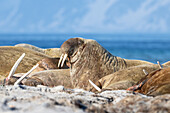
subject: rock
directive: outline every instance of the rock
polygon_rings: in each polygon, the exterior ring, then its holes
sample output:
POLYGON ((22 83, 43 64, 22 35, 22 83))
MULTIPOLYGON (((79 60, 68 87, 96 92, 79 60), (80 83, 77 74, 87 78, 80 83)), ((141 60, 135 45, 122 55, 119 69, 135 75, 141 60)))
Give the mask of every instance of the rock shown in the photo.
POLYGON ((119 113, 126 112, 137 113, 135 112, 140 113, 138 112, 142 113, 144 112, 145 113, 159 113, 157 112, 165 113, 169 113, 170 111, 170 95, 165 95, 159 96, 152 98, 146 98, 136 95, 130 95, 132 96, 128 96, 123 99, 115 104, 108 105, 107 104, 105 109, 109 112, 114 112, 119 113))
POLYGON ((55 88, 44 87, 44 88, 37 87, 21 86, 8 86, 4 87, 0 87, 0 97, 1 95, 0 102, 0 112, 8 112, 19 113, 17 112, 23 113, 42 112, 40 113, 51 112, 77 113, 94 112, 115 112, 117 113, 128 112, 132 113, 137 112, 146 112, 150 113, 159 112, 163 112, 167 113, 170 112, 170 94, 169 94, 153 97, 142 95, 138 93, 136 94, 135 95, 124 90, 106 91, 97 94, 83 90, 79 89, 70 89, 58 90, 54 90, 55 88))

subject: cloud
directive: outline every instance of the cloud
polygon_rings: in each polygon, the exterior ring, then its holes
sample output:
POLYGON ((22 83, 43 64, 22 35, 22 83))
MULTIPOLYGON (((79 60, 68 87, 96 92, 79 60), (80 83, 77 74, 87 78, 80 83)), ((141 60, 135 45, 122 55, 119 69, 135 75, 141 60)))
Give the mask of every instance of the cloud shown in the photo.
POLYGON ((58 28, 61 23, 63 23, 64 17, 64 12, 65 10, 66 9, 62 8, 58 10, 56 14, 54 14, 53 19, 55 19, 51 22, 49 24, 47 27, 48 29, 52 29, 56 28, 54 29, 58 28))
MULTIPOLYGON (((168 18, 159 17, 159 14, 152 16, 152 15, 163 7, 166 6, 166 7, 170 5, 170 1, 168 0, 146 0, 140 4, 138 5, 140 6, 135 9, 132 9, 129 7, 128 11, 123 13, 118 16, 113 18, 114 21, 106 23, 107 17, 106 12, 113 9, 114 6, 117 5, 117 0, 111 0, 105 1, 97 0, 92 3, 88 5, 88 12, 80 19, 76 19, 80 22, 74 26, 75 31, 80 32, 102 32, 106 33, 121 32, 158 32, 156 31, 163 32, 168 32, 169 28, 168 27, 167 21, 166 19, 168 18)), ((111 15, 115 15, 113 14, 108 14, 111 15)), ((119 4, 121 3, 123 2, 119 2, 119 4)), ((127 4, 125 5, 129 5, 131 4, 127 4)))
MULTIPOLYGON (((12 2, 12 8, 8 8, 13 10, 9 10, 9 15, 6 11, 6 15, 0 15, 2 16, 6 16, 6 18, 2 20, 0 20, 0 27, 3 27, 7 25, 8 27, 9 23, 11 23, 16 16, 17 13, 19 9, 20 1, 21 0, 15 0, 15 2, 12 2)), ((9 0, 8 2, 10 2, 9 0)), ((6 3, 7 3, 7 2, 6 1, 6 3)), ((18 17, 17 16, 17 18, 18 18, 18 17)), ((13 22, 13 24, 14 24, 14 23, 13 22)))
POLYGON ((104 24, 103 26, 106 16, 106 14, 107 10, 118 0, 96 0, 96 1, 88 5, 88 13, 83 16, 81 21, 80 22, 78 27, 82 28, 82 30, 91 31, 92 28, 94 31, 94 28, 97 29, 95 28, 99 29, 104 27, 104 24))
POLYGON ((45 4, 41 5, 38 1, 35 5, 35 2, 31 1, 12 0, 8 0, 5 2, 0 2, 0 16, 1 14, 0 23, 0 28, 1 32, 20 32, 25 33, 29 32, 42 33, 40 32, 47 33, 67 33, 65 32, 74 33, 113 33, 118 32, 122 33, 127 32, 138 32, 145 33, 149 32, 164 33, 168 33, 170 30, 170 21, 169 23, 170 16, 168 15, 170 11, 169 4, 170 6, 170 0, 146 0, 138 2, 134 2, 134 6, 131 2, 126 2, 115 0, 92 0, 94 1, 89 0, 81 2, 75 2, 71 5, 71 1, 68 3, 56 1, 50 2, 49 6, 45 4), (32 9, 28 7, 32 5, 32 9), (38 8, 36 4, 40 4, 39 5, 38 8))
POLYGON ((143 3, 142 3, 140 7, 136 10, 129 10, 128 13, 127 13, 120 17, 118 17, 115 19, 117 26, 116 28, 119 29, 125 30, 129 28, 138 31, 144 31, 144 32, 149 30, 156 31, 161 29, 166 32, 167 31, 166 20, 164 20, 162 16, 162 18, 154 17, 151 16, 151 15, 160 8, 164 6, 169 4, 170 2, 170 1, 166 0, 157 0, 155 3, 155 0, 147 0, 143 3), (152 18, 154 19, 151 21, 148 20, 152 18), (123 26, 124 27, 119 27, 119 26, 123 26))

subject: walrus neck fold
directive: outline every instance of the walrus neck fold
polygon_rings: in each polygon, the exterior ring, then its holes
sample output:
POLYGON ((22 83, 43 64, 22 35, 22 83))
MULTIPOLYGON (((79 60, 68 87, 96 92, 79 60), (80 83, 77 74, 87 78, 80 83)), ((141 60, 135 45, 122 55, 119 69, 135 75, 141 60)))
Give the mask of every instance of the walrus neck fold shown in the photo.
POLYGON ((109 70, 109 68, 113 70, 112 73, 120 70, 123 69, 127 68, 127 65, 124 59, 116 56, 114 56, 105 49, 104 48, 100 50, 102 50, 102 51, 98 53, 101 55, 98 55, 102 57, 101 58, 100 60, 104 63, 102 64, 105 65, 109 70))

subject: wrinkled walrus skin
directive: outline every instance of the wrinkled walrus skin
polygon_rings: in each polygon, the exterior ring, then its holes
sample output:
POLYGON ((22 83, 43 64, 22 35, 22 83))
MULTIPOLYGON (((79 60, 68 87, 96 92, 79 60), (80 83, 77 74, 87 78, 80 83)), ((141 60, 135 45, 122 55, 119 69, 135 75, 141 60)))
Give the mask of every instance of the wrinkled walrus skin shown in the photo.
POLYGON ((75 88, 82 88, 88 90, 92 87, 91 86, 88 81, 88 79, 89 79, 95 83, 100 79, 105 76, 120 70, 123 69, 133 66, 148 64, 153 65, 152 63, 144 61, 136 60, 129 60, 123 59, 119 57, 114 56, 105 49, 98 43, 94 40, 79 38, 71 38, 63 43, 61 46, 61 50, 62 54, 67 54, 69 61, 71 65, 70 70, 70 75, 72 79, 72 83, 75 88))
POLYGON ((170 67, 166 68, 165 68, 154 71, 148 74, 143 80, 147 80, 146 81, 142 87, 139 90, 135 91, 146 95, 153 96, 161 95, 166 94, 170 94, 170 67))
MULTIPOLYGON (((96 85, 100 88, 101 88, 102 91, 107 90, 124 90, 136 84, 138 84, 136 83, 142 79, 140 78, 144 78, 146 76, 144 72, 143 73, 143 69, 147 71, 146 72, 150 73, 151 72, 155 70, 159 69, 159 66, 155 64, 156 65, 141 65, 127 68, 116 72, 106 76, 100 79, 96 85)), ((97 90, 93 88, 92 91, 94 92, 97 90)))

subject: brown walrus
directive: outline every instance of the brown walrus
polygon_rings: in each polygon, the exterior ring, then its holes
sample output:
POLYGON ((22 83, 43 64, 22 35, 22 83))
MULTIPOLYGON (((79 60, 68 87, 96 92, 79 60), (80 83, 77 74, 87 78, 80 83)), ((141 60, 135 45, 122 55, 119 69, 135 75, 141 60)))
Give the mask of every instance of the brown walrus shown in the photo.
POLYGON ((56 70, 50 70, 42 71, 35 73, 33 73, 32 77, 27 79, 23 84, 25 85, 32 86, 42 85, 52 87, 60 85, 62 85, 67 88, 73 88, 72 83, 71 85, 70 74, 70 70, 68 69, 58 69, 56 70))
MULTIPOLYGON (((20 73, 14 74, 19 64, 24 57, 25 56, 25 52, 16 62, 12 68, 10 72, 9 76, 2 81, 0 81, 0 84, 7 85, 13 85, 21 83, 19 82, 21 81, 25 78, 23 77, 29 76, 29 81, 33 75, 34 76, 33 72, 34 73, 41 71, 48 70, 61 69, 66 69, 70 68, 66 65, 66 62, 64 62, 63 67, 58 67, 57 65, 59 62, 59 58, 47 58, 43 59, 36 64, 29 72, 25 73, 20 73), (20 80, 18 80, 19 78, 20 80)), ((49 78, 47 73, 45 77, 44 74, 39 73, 40 76, 36 76, 38 77, 36 78, 40 77, 42 79, 43 77, 45 81, 45 78, 48 82, 49 78)), ((35 80, 35 78, 30 85, 32 84, 34 87, 38 82, 39 81, 35 81, 35 80), (33 83, 34 82, 36 83, 33 83)), ((62 73, 61 70, 60 71, 61 72, 56 74, 56 76, 57 76, 62 73)), ((51 79, 55 79, 58 77, 54 78, 54 77, 51 79)), ((66 72, 63 72, 63 73, 64 74, 66 72)), ((37 80, 39 79, 36 79, 36 80, 37 80)), ((65 70, 62 70, 63 71, 65 70)))
MULTIPOLYGON (((70 74, 70 70, 68 69, 58 69, 54 70, 46 70, 38 72, 33 73, 29 75, 31 77, 27 77, 22 81, 21 81, 20 85, 24 85, 33 86, 42 85, 50 87, 59 86, 57 85, 62 85, 67 88, 73 88, 72 83, 71 85, 70 74)), ((16 74, 9 79, 6 85, 14 85, 14 84, 20 77, 24 75, 24 73, 18 73, 16 74)), ((1 81, 1 84, 3 84, 3 81, 1 81)))
POLYGON ((21 54, 25 53, 26 54, 23 60, 20 64, 16 71, 16 73, 24 73, 31 69, 36 63, 44 58, 48 58, 50 57, 46 55, 38 52, 32 51, 32 50, 20 47, 5 46, 1 46, 3 47, 0 47, 0 54, 1 52, 0 59, 0 63, 1 61, 0 68, 0 75, 4 77, 6 77, 9 73, 12 67, 17 60, 21 55, 21 54))
MULTIPOLYGON (((100 91, 109 90, 124 90, 138 83, 141 79, 142 78, 146 76, 144 72, 143 72, 144 70, 149 73, 155 70, 159 69, 159 66, 155 64, 156 65, 142 65, 130 67, 116 72, 106 76, 100 79, 96 85, 102 90, 100 91)), ((96 91, 97 90, 93 88, 92 91, 96 91)))
POLYGON ((0 47, 0 53, 1 51, 0 60, 1 63, 0 68, 1 68, 0 73, 0 80, 1 80, 5 79, 7 75, 9 75, 11 69, 14 64, 22 53, 24 53, 26 54, 23 60, 19 65, 16 71, 16 73, 25 73, 27 72, 38 62, 39 65, 32 73, 49 69, 66 69, 69 67, 67 66, 65 61, 63 65, 65 67, 58 67, 57 65, 59 61, 59 58, 51 58, 48 56, 39 52, 33 51, 29 49, 20 47, 4 46, 5 47, 0 47))
POLYGON ((21 47, 33 50, 47 55, 54 58, 57 58, 61 56, 61 53, 60 48, 54 48, 44 49, 34 46, 35 45, 26 44, 22 43, 24 44, 18 44, 14 46, 17 47, 21 47))
POLYGON ((138 92, 146 95, 155 96, 165 94, 170 94, 170 67, 167 68, 159 69, 150 73, 139 82, 140 83, 138 88, 136 89, 132 89, 136 92, 138 92))
POLYGON ((123 69, 133 66, 148 64, 153 65, 152 63, 144 61, 136 60, 129 60, 114 56, 105 49, 98 43, 94 40, 79 38, 71 38, 63 43, 61 47, 62 57, 61 55, 60 59, 64 61, 67 57, 71 65, 70 68, 70 73, 72 81, 73 86, 76 88, 83 88, 87 90, 89 90, 91 86, 92 85, 89 85, 88 79, 89 79, 96 83, 98 80, 105 76, 120 70, 123 69))
POLYGON ((31 73, 33 73, 46 70, 57 69, 68 69, 69 67, 68 68, 69 64, 68 61, 64 62, 63 67, 58 67, 59 59, 61 58, 45 58, 38 62, 39 66, 31 73))
POLYGON ((166 62, 162 65, 165 66, 169 66, 170 68, 170 61, 166 62))

